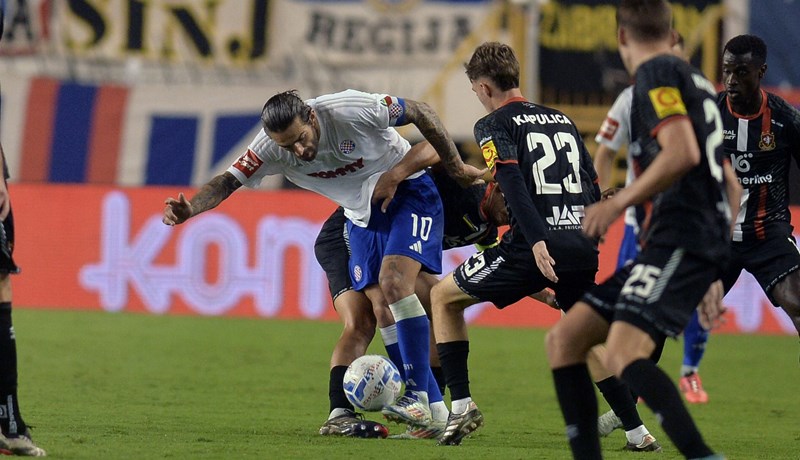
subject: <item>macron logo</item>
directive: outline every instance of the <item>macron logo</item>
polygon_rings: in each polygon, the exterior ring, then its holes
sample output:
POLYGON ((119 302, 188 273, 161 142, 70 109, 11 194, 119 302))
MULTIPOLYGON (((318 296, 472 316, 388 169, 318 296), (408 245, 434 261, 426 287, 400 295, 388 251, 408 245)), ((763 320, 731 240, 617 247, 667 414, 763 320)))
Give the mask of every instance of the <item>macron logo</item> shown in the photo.
POLYGON ((409 246, 409 250, 410 249, 420 254, 422 254, 421 240, 420 242, 419 240, 413 244, 409 246))

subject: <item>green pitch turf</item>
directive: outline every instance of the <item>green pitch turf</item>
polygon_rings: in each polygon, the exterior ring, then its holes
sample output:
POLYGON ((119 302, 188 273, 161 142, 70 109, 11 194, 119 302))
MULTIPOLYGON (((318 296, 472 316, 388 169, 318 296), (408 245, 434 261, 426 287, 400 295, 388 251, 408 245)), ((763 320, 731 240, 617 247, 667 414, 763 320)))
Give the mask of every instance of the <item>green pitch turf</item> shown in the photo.
MULTIPOLYGON (((327 388, 329 355, 341 329, 337 323, 143 315, 29 310, 19 308, 13 312, 20 360, 20 396, 26 421, 34 426, 34 437, 53 459, 246 458, 279 459, 569 459, 562 421, 544 356, 542 330, 472 328, 470 365, 473 396, 485 414, 486 426, 458 447, 437 447, 433 441, 367 440, 320 437, 316 432, 328 413, 327 388)), ((796 337, 712 336, 701 372, 711 399, 709 405, 689 407, 709 444, 732 459, 791 459, 800 457, 800 398, 798 392, 800 347, 796 337)), ((625 436, 620 430, 602 441, 607 459, 628 459, 656 455, 620 452, 625 436)), ((665 447, 661 459, 681 458, 646 407, 640 406, 643 420, 665 447)), ((670 342, 661 364, 674 378, 680 365, 680 342, 670 342)), ((389 426, 393 434, 403 431, 397 424, 389 426)), ((375 344, 372 352, 383 351, 375 344)))

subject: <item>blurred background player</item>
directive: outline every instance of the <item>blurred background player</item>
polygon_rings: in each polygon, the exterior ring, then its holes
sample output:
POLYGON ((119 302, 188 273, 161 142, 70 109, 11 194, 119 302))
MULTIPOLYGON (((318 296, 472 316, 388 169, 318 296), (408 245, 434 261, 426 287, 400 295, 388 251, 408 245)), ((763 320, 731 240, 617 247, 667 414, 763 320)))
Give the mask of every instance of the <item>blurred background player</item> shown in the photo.
MULTIPOLYGON (((692 314, 722 273, 729 253, 730 217, 737 205, 727 201, 729 192, 739 191, 731 166, 723 161, 721 118, 714 102, 714 86, 686 62, 670 52, 674 41, 671 8, 665 0, 622 0, 617 10, 619 53, 626 68, 635 81, 631 111, 631 155, 636 176, 631 184, 611 197, 587 208, 583 226, 588 236, 599 237, 628 206, 652 203, 645 220, 639 220, 642 251, 636 258, 583 297, 547 334, 547 352, 574 459, 602 459, 597 430, 597 404, 586 363, 587 353, 596 343, 607 343, 606 366, 628 383, 656 414, 676 447, 687 458, 718 458, 705 443, 669 376, 657 367, 652 355, 667 337, 675 337, 684 329, 692 314)), ((706 320, 716 319, 721 312, 720 302, 704 304, 706 320)))
POLYGON ((800 335, 800 257, 790 221, 789 200, 789 170, 792 158, 800 165, 800 112, 781 98, 761 89, 761 81, 767 70, 767 46, 761 38, 753 35, 740 35, 729 40, 724 47, 722 62, 723 89, 717 100, 725 133, 723 144, 725 153, 729 155, 743 189, 740 209, 734 224, 731 264, 722 279, 727 294, 743 269, 750 272, 756 279, 771 302, 785 311, 800 335))
MULTIPOLYGON (((622 91, 610 109, 595 139, 598 145, 594 158, 595 167, 598 173, 599 183, 604 196, 613 194, 611 178, 611 173, 614 159, 618 151, 630 143, 630 113, 633 87, 629 86, 622 91)), ((709 336, 709 332, 701 326, 696 310, 683 333, 683 360, 681 368, 679 386, 687 402, 692 403, 708 403, 708 396, 702 385, 698 370, 699 363, 705 351, 709 336)), ((617 269, 633 260, 639 251, 638 240, 638 227, 635 207, 629 207, 624 214, 625 227, 617 262, 617 269)), ((601 436, 606 436, 614 429, 622 426, 620 420, 610 411, 599 417, 599 431, 601 436)), ((682 35, 676 33, 677 38, 672 50, 675 55, 686 59, 684 41, 682 35)), ((627 166, 625 182, 627 186, 633 179, 633 168, 629 150, 626 159, 627 166)))
POLYGON ((7 184, 8 172, 4 153, 0 144, 0 162, 4 177, 0 185, 0 384, 0 396, 2 403, 0 414, 0 453, 24 456, 45 456, 46 452, 32 441, 29 427, 22 418, 17 394, 18 382, 16 342, 12 319, 12 292, 10 274, 20 273, 12 257, 15 237, 13 216, 7 184))
MULTIPOLYGON (((14 246, 15 231, 9 191, 7 185, 9 174, 2 145, 0 145, 0 168, 4 177, 0 184, 0 399, 2 406, 0 413, 0 454, 27 456, 45 456, 46 452, 32 441, 29 427, 22 418, 18 399, 18 370, 15 334, 12 319, 12 291, 10 274, 16 274, 20 271, 12 257, 14 246)), ((5 11, 5 1, 0 3, 0 39, 2 39, 5 11)))
MULTIPOLYGON (((571 120, 559 111, 525 101, 519 87, 519 63, 510 46, 490 41, 479 46, 465 66, 467 75, 478 99, 489 114, 476 123, 474 132, 488 166, 503 190, 511 219, 511 229, 505 233, 499 245, 472 256, 440 281, 431 291, 434 329, 443 372, 451 393, 452 406, 447 426, 438 443, 455 446, 483 424, 483 415, 471 397, 468 374, 469 341, 464 315, 464 309, 481 301, 490 301, 499 309, 546 288, 554 290, 557 304, 569 308, 594 282, 598 261, 596 242, 582 235, 580 219, 585 206, 598 200, 600 195, 593 166, 582 140, 571 120)), ((628 387, 612 376, 607 375, 597 384, 604 396, 627 423, 627 450, 659 450, 660 446, 643 425, 628 387)))
MULTIPOLYGON (((354 409, 344 394, 342 380, 347 367, 354 359, 364 354, 374 335, 376 323, 368 298, 362 293, 353 290, 348 268, 349 253, 343 208, 338 208, 324 223, 315 243, 315 254, 327 277, 336 310, 344 324, 344 329, 334 349, 331 364, 329 386, 330 416, 320 429, 320 434, 365 437, 385 437, 386 428, 376 422, 365 420, 354 409)), ((480 184, 464 189, 437 164, 429 170, 442 198, 445 218, 443 250, 474 244, 481 249, 497 244, 498 227, 507 225, 507 216, 502 196, 493 184, 480 184)), ((415 145, 401 163, 407 163, 405 170, 391 169, 397 180, 429 164, 438 162, 439 158, 426 141, 415 145), (416 164, 405 161, 411 158, 416 159, 416 164)), ((442 403, 445 412, 439 413, 432 407, 433 422, 427 427, 408 426, 405 433, 392 437, 413 438, 436 438, 441 432, 447 417, 447 410, 442 403)), ((429 309, 429 289, 438 279, 432 275, 421 273, 416 292, 424 306, 429 309)), ((441 392, 444 392, 444 383, 434 346, 431 352, 432 371, 441 392)), ((392 326, 381 328, 383 342, 396 343, 396 330, 392 326)))

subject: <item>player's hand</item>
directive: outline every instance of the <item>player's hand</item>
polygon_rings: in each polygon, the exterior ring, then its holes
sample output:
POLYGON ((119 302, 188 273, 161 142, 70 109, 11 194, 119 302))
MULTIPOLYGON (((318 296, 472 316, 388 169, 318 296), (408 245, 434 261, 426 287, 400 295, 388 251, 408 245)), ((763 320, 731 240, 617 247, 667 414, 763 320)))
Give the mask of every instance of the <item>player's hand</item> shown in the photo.
POLYGON ((608 199, 612 197, 618 192, 623 189, 622 188, 616 187, 611 187, 602 192, 601 193, 601 201, 608 199))
POLYGON ((711 284, 698 307, 698 317, 700 325, 706 330, 710 330, 722 326, 725 322, 724 313, 727 311, 722 302, 724 295, 724 288, 721 280, 718 280, 711 284))
POLYGON ((586 235, 593 238, 598 238, 603 236, 612 222, 620 215, 624 208, 620 207, 617 200, 612 199, 608 199, 593 204, 585 209, 585 215, 583 221, 583 230, 586 235))
POLYGON ((186 198, 183 193, 179 193, 178 200, 170 197, 165 200, 166 205, 164 211, 162 221, 165 225, 174 226, 182 223, 189 219, 193 215, 193 211, 191 203, 186 198))
POLYGON ((389 205, 393 199, 398 186, 405 178, 396 176, 392 169, 380 175, 373 191, 371 202, 374 204, 381 203, 381 210, 384 214, 387 210, 389 205))
POLYGON ((477 185, 485 183, 484 177, 488 172, 488 168, 483 168, 481 169, 466 163, 462 163, 460 170, 450 172, 451 176, 457 181, 462 188, 466 188, 472 185, 477 185))
POLYGON ((533 245, 532 250, 537 266, 543 275, 549 280, 557 284, 558 280, 553 267, 556 263, 554 259, 549 254, 545 241, 539 241, 533 245))
POLYGON ((555 293, 549 289, 545 288, 542 291, 529 295, 529 297, 540 302, 545 304, 550 307, 556 310, 561 310, 560 306, 559 306, 555 296, 555 293))

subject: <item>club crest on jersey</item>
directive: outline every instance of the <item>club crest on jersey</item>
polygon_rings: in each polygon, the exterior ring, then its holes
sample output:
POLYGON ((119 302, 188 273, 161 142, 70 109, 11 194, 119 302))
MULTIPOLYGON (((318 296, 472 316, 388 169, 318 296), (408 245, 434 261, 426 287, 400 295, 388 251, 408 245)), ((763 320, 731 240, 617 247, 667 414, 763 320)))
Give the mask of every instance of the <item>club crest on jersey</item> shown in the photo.
POLYGON ((355 142, 349 139, 347 139, 340 142, 339 147, 340 152, 345 155, 349 155, 355 148, 355 142))
POLYGON ((382 105, 386 106, 388 110, 390 119, 393 125, 398 119, 403 117, 405 109, 402 103, 398 98, 387 95, 380 101, 382 105))
POLYGON ((486 164, 489 169, 493 170, 498 157, 497 151, 493 142, 493 140, 489 140, 481 145, 481 151, 486 164))
POLYGON ((686 115, 687 111, 678 89, 673 87, 658 87, 648 91, 648 95, 658 118, 663 119, 672 115, 686 115))
POLYGON ((249 149, 232 165, 237 169, 243 173, 249 179, 255 171, 264 163, 252 150, 249 149))
POLYGON ((768 150, 772 150, 776 147, 774 134, 771 132, 762 132, 759 143, 759 148, 763 151, 768 150))

